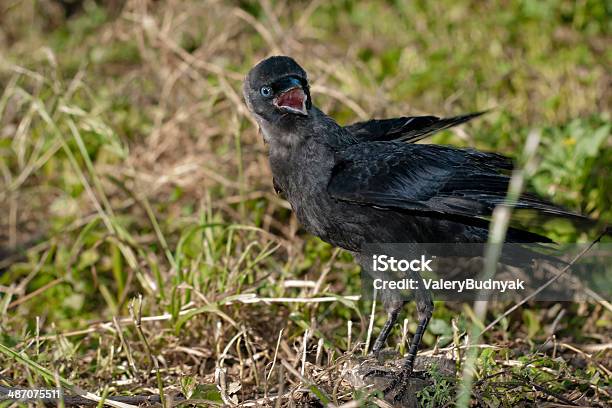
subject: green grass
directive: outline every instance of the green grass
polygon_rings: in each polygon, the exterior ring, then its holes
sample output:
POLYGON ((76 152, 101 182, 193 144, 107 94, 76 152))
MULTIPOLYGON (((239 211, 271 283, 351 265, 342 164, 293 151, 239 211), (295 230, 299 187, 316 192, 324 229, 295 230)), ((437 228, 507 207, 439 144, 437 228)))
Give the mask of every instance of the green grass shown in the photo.
MULTIPOLYGON (((274 52, 292 55, 309 71, 315 103, 342 123, 373 117, 418 114, 448 115, 494 107, 493 111, 463 128, 435 136, 431 142, 476 147, 518 157, 531 128, 543 130, 538 165, 529 187, 555 202, 605 222, 612 221, 609 169, 612 165, 608 82, 610 58, 610 5, 602 1, 515 0, 506 2, 424 1, 285 3, 268 1, 210 2, 129 2, 122 9, 86 1, 81 11, 66 19, 55 2, 21 0, 0 4, 0 252, 19 253, 0 262, 0 345, 0 380, 14 386, 52 384, 48 372, 98 395, 163 393, 170 398, 178 393, 206 401, 247 401, 287 392, 282 404, 329 398, 336 405, 357 397, 374 404, 374 398, 335 381, 346 353, 360 352, 366 339, 370 304, 341 297, 360 293, 359 271, 349 255, 303 233, 286 203, 274 195, 263 142, 241 101, 241 79, 256 61, 274 52), (305 377, 313 392, 288 392, 300 388, 304 334, 309 333, 305 377), (329 302, 274 302, 269 299, 337 297, 329 302), (223 392, 213 385, 225 376, 223 392), (323 341, 318 364, 316 360, 318 340, 323 341)), ((559 398, 596 406, 610 404, 610 304, 533 304, 508 316, 481 341, 496 348, 483 348, 478 355, 472 399, 496 406, 560 402, 559 398)), ((474 314, 470 305, 438 302, 422 347, 461 347, 474 314)), ((587 242, 591 235, 558 221, 542 228, 552 239, 587 242)), ((423 405, 454 401, 453 380, 420 393, 423 405)), ((417 323, 409 319, 406 334, 400 326, 391 335, 400 352, 406 349, 400 340, 413 334, 417 323)), ((494 304, 487 317, 493 321, 508 305, 494 304)), ((415 315, 411 304, 405 317, 415 315)))

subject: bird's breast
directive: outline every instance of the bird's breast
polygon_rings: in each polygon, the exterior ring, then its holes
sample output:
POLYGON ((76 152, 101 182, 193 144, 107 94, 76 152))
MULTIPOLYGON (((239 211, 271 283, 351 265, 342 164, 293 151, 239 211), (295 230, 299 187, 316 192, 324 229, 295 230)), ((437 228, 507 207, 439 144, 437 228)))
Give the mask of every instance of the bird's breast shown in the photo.
POLYGON ((334 162, 333 154, 318 146, 306 145, 294 151, 277 151, 270 149, 270 164, 275 181, 284 193, 299 221, 307 231, 324 239, 329 230, 333 227, 333 215, 337 212, 336 203, 329 195, 327 190, 334 162))

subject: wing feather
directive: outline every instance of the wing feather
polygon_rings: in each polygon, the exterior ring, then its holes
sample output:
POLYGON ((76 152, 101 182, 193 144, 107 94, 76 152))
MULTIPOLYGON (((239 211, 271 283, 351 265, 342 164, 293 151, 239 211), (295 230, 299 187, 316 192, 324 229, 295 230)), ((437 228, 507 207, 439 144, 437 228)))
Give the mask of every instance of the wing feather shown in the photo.
POLYGON ((482 111, 446 118, 441 118, 434 116, 421 116, 371 120, 352 124, 344 127, 359 141, 388 141, 395 140, 410 143, 414 143, 437 132, 462 124, 487 112, 488 111, 482 111))
MULTIPOLYGON (((511 167, 511 161, 502 155, 435 145, 414 145, 395 142, 374 142, 352 146, 337 153, 337 159, 328 188, 329 194, 336 199, 350 201, 371 206, 393 208, 421 212, 431 212, 471 217, 490 216, 496 206, 504 203, 510 178, 506 173, 511 167)), ((547 214, 571 217, 582 217, 533 195, 523 194, 517 202, 516 208, 534 210, 547 214)))

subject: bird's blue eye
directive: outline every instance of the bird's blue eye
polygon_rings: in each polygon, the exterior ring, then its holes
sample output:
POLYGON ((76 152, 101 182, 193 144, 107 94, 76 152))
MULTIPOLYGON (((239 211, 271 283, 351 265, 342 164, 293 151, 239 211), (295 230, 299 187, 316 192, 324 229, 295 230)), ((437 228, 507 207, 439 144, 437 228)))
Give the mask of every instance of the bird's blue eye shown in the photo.
POLYGON ((272 95, 272 90, 270 87, 266 86, 265 86, 260 89, 261 96, 268 97, 272 95))

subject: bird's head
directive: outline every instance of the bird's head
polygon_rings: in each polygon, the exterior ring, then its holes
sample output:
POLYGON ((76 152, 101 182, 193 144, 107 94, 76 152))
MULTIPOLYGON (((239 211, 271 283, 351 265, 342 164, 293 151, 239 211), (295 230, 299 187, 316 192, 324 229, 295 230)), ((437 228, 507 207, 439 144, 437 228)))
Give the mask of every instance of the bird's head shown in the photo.
POLYGON ((245 100, 248 107, 257 117, 275 123, 280 117, 307 117, 312 105, 306 73, 292 58, 285 56, 272 56, 260 62, 250 70, 245 79, 243 89, 245 100))

